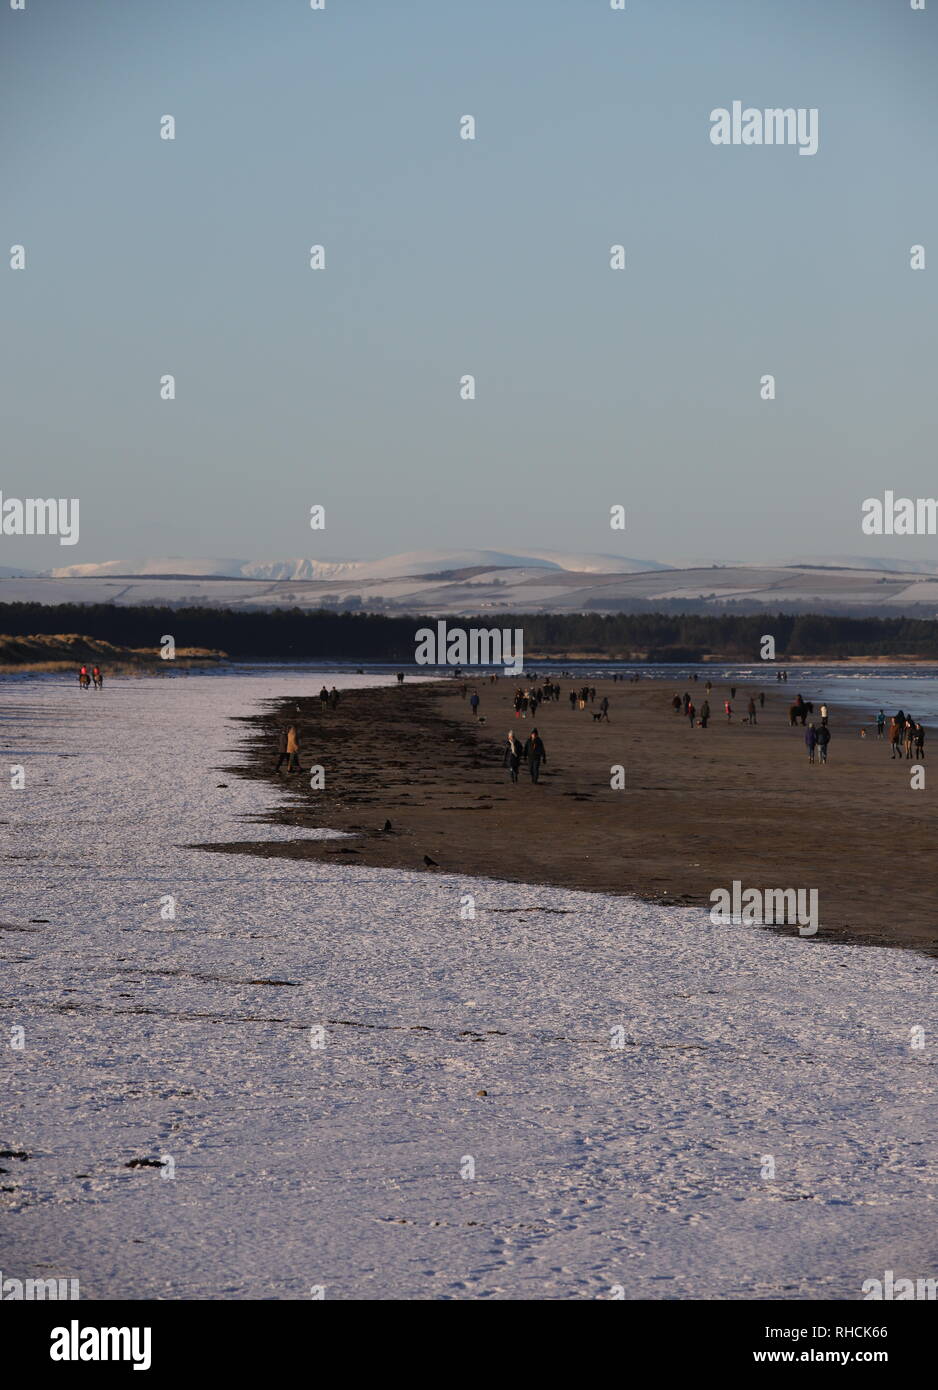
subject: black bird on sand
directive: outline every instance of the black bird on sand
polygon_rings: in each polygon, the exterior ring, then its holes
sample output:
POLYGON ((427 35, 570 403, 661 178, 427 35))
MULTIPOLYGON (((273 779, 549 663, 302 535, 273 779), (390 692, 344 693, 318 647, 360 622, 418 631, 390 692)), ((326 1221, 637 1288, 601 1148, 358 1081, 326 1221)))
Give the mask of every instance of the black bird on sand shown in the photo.
POLYGON ((436 861, 427 855, 424 855, 424 862, 427 867, 437 867, 438 865, 437 861, 436 861))
POLYGON ((386 833, 392 830, 392 825, 390 819, 386 819, 383 829, 386 833))

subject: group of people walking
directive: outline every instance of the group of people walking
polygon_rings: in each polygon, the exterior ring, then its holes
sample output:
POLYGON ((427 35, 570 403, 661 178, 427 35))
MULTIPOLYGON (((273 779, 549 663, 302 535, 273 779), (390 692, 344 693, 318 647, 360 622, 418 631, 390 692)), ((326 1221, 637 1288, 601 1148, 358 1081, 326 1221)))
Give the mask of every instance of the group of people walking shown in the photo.
POLYGON ((539 705, 544 701, 554 700, 559 693, 560 687, 551 684, 538 687, 525 688, 517 687, 513 697, 513 705, 516 719, 526 719, 529 711, 532 718, 536 716, 539 705))
MULTIPOLYGON (((578 690, 572 688, 568 695, 569 704, 571 711, 587 709, 595 704, 597 691, 594 687, 584 686, 578 690)), ((598 722, 610 722, 608 714, 609 706, 609 701, 607 697, 603 696, 599 703, 598 712, 592 711, 594 719, 598 722)))
MULTIPOLYGON (((924 760, 925 730, 921 723, 900 709, 890 722, 889 737, 892 759, 903 759, 903 751, 906 759, 924 760)), ((884 738, 885 722, 885 714, 881 709, 876 719, 878 739, 884 738)))
MULTIPOLYGON (((817 728, 813 722, 808 724, 804 735, 805 742, 808 752, 809 763, 813 764, 817 762, 827 764, 827 750, 832 736, 825 715, 817 728)), ((827 707, 821 706, 822 711, 827 707)))
POLYGON ((539 783, 541 763, 547 761, 546 749, 537 729, 533 728, 530 735, 523 745, 513 730, 509 731, 507 746, 504 751, 503 766, 508 767, 511 781, 517 784, 521 760, 527 760, 532 783, 539 783))
MULTIPOLYGON (((527 687, 517 686, 512 698, 515 719, 526 720, 529 715, 533 719, 542 703, 559 702, 561 698, 561 686, 548 677, 539 684, 533 684, 527 687)), ((571 711, 579 709, 583 710, 595 705, 597 692, 594 687, 571 688, 568 696, 571 711)), ((477 690, 463 682, 460 688, 460 696, 468 701, 473 716, 484 722, 479 713, 481 701, 477 690)), ((610 700, 604 696, 593 711, 593 717, 598 722, 609 722, 610 700)))
MULTIPOLYGON (((814 705, 798 694, 789 711, 789 722, 792 727, 799 721, 804 728, 804 739, 810 764, 827 764, 832 734, 829 725, 829 709, 826 703, 819 704, 817 721, 808 722, 808 715, 814 713, 814 705)), ((900 709, 888 722, 888 737, 892 759, 923 761, 925 754, 925 730, 920 721, 900 709)), ((691 726, 706 728, 711 713, 709 699, 705 699, 698 711, 690 694, 686 692, 682 695, 675 694, 671 701, 674 713, 687 718, 691 726)), ((765 704, 765 694, 761 693, 748 699, 746 723, 756 724, 758 712, 765 704)), ((887 717, 881 708, 875 721, 878 740, 887 738, 887 717)), ((728 722, 732 722, 733 712, 732 700, 737 692, 732 687, 729 698, 723 702, 728 722)), ((713 685, 708 680, 705 693, 709 696, 713 685)), ((866 737, 865 730, 861 730, 861 736, 866 737)))
MULTIPOLYGON (((712 683, 708 681, 706 687, 706 697, 698 710, 689 693, 685 692, 683 696, 675 694, 671 702, 674 713, 687 718, 691 727, 707 728, 711 713, 709 698, 712 688, 712 683)), ((758 696, 758 707, 754 695, 749 698, 744 723, 757 724, 757 710, 764 707, 765 699, 764 693, 760 692, 758 696)), ((732 722, 733 714, 732 699, 735 699, 736 688, 732 686, 729 698, 724 701, 724 712, 728 722, 732 722)))

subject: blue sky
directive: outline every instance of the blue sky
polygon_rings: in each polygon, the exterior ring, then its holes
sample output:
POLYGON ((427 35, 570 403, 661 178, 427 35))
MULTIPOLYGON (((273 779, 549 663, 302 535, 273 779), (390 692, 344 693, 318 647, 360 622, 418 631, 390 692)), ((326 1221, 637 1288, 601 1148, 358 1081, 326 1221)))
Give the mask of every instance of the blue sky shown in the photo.
POLYGON ((816 553, 936 555, 935 539, 862 537, 859 503, 884 491, 935 497, 938 230, 936 0, 921 14, 902 0, 630 0, 622 13, 597 0, 328 0, 322 13, 299 0, 28 1, 24 13, 0 9, 0 110, 3 126, 0 388, 4 496, 79 496, 81 543, 0 536, 0 564, 47 565, 150 555, 369 557, 424 547, 547 548, 721 561, 816 553), (737 99, 755 107, 818 107, 820 149, 713 147, 708 113, 737 99), (8 270, 8 246, 26 246, 27 271, 8 270), (326 531, 308 530, 311 504, 326 505, 326 531), (326 271, 308 269, 310 244, 326 246, 326 271), (609 506, 626 506, 626 532, 609 530, 609 506), (609 270, 611 244, 626 246, 627 270, 609 270), (909 247, 925 244, 927 269, 909 270, 909 247), (476 375, 477 400, 459 400, 462 374, 476 375), (175 374, 177 400, 159 400, 162 374, 175 374), (176 117, 176 141, 159 140, 160 116, 176 117), (777 400, 760 400, 762 374, 776 375, 777 400), (459 140, 459 118, 476 117, 477 140, 459 140))

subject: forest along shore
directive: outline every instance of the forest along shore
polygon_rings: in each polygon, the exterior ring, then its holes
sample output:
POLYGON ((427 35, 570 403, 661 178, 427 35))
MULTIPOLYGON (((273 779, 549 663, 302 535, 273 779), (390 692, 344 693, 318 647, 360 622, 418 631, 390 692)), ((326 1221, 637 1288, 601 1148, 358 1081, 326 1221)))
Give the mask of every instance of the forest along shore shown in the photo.
POLYGON ((704 683, 595 681, 596 703, 571 711, 568 694, 575 682, 559 678, 561 700, 541 704, 535 719, 514 717, 514 679, 469 681, 480 697, 479 723, 457 680, 343 692, 336 709, 323 709, 318 696, 280 702, 272 712, 246 720, 253 733, 248 765, 226 770, 291 788, 296 795, 269 816, 272 823, 347 831, 354 840, 214 843, 204 849, 541 883, 708 908, 717 887, 818 889, 820 926, 816 939, 908 947, 938 954, 935 839, 938 822, 928 790, 910 789, 910 762, 891 761, 888 743, 877 739, 868 714, 831 707, 829 764, 809 765, 803 728, 788 726, 794 688, 738 683, 732 723, 722 710, 730 686, 713 685, 710 726, 699 729, 671 708, 673 695, 688 690, 699 710, 705 696, 704 683), (509 728, 525 739, 535 724, 548 754, 536 786, 523 763, 517 785, 501 765, 509 728), (301 774, 276 773, 278 734, 291 722, 299 729, 301 774), (754 727, 742 722, 751 693, 767 696, 754 727), (325 789, 310 790, 309 765, 324 767, 325 789), (624 789, 610 786, 613 766, 624 767, 624 789), (610 700, 609 722, 596 720, 603 696, 610 700))

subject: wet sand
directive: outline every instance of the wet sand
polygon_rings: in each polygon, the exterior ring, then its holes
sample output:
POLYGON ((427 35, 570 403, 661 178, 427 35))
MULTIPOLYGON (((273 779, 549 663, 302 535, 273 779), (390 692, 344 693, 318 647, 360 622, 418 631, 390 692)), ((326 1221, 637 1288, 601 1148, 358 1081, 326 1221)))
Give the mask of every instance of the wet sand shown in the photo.
POLYGON ((935 815, 929 790, 910 789, 910 762, 894 762, 867 717, 833 706, 828 766, 809 765, 801 727, 787 723, 796 688, 738 683, 732 724, 721 711, 730 687, 714 685, 709 728, 693 728, 670 708, 671 697, 688 689, 699 709, 705 684, 596 682, 596 704, 571 712, 567 696, 572 681, 557 676, 562 700, 541 705, 535 721, 548 750, 539 785, 533 785, 523 763, 519 784, 511 784, 501 758, 510 727, 526 738, 533 720, 514 719, 512 679, 476 682, 486 723, 476 722, 457 681, 343 692, 337 711, 322 711, 318 697, 282 703, 277 711, 250 720, 249 765, 226 770, 293 788, 288 808, 270 812, 273 823, 348 831, 351 840, 234 843, 203 846, 218 851, 470 875, 635 896, 652 901, 708 907, 715 888, 818 888, 821 926, 815 939, 908 947, 937 953, 935 815), (290 777, 275 773, 277 725, 295 721, 300 732, 302 774, 290 777), (767 695, 755 727, 741 722, 751 691, 767 695), (325 768, 325 790, 311 791, 306 770, 314 762, 325 768), (610 723, 593 720, 603 694, 610 699, 610 723), (612 765, 625 768, 625 789, 610 788, 612 765))

